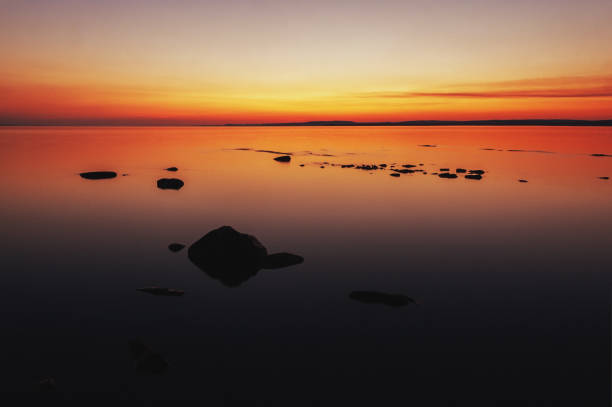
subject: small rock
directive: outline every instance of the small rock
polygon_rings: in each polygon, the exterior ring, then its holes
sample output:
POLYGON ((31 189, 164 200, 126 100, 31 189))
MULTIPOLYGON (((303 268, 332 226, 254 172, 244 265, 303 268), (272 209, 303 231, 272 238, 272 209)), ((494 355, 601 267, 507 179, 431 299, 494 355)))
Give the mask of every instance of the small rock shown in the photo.
POLYGON ((400 174, 395 172, 393 173, 388 174, 393 177, 400 177, 400 174))
POLYGON ((609 177, 607 176, 601 176, 603 177, 599 177, 599 179, 604 180, 609 180, 609 177))
POLYGON ((157 180, 157 187, 161 189, 169 189, 178 190, 184 186, 184 182, 182 180, 175 178, 164 178, 157 180))
POLYGON ((276 253, 268 255, 263 261, 262 268, 267 269, 275 269, 282 268, 303 263, 304 258, 298 255, 283 252, 281 253, 276 253))
POLYGON ((518 182, 523 183, 527 183, 528 181, 524 179, 519 179, 518 182))
POLYGON ((457 175, 451 173, 446 172, 438 174, 439 177, 442 178, 452 179, 457 178, 457 175))
POLYGON ((298 165, 301 167, 302 167, 306 166, 303 164, 298 165))
POLYGON ((483 170, 471 170, 470 169, 469 174, 473 174, 482 175, 486 172, 483 170))
POLYGON ((288 155, 284 155, 284 156, 275 157, 274 160, 280 162, 290 162, 291 158, 292 157, 288 155))
POLYGON ((353 164, 348 164, 346 165, 341 165, 341 168, 352 168, 356 166, 353 164))
POLYGON ((467 179, 476 180, 481 180, 482 178, 483 177, 479 174, 467 174, 469 175, 465 175, 466 180, 467 179))
POLYGON ((160 374, 165 372, 168 368, 168 364, 161 355, 153 351, 140 341, 129 341, 129 349, 137 370, 146 371, 155 374, 160 374))
POLYGON ((418 146, 425 147, 429 147, 433 148, 437 147, 437 145, 427 144, 423 144, 418 146))
POLYGON ((178 168, 177 167, 169 167, 164 170, 174 172, 178 171, 178 168))
POLYGON ((153 286, 147 286, 149 287, 138 288, 137 291, 140 291, 155 295, 168 296, 180 296, 184 295, 184 291, 176 289, 153 286))
POLYGON ((457 168, 456 171, 456 173, 465 173, 468 171, 465 169, 461 168, 457 168))
POLYGON ((324 166, 320 166, 320 168, 324 169, 326 167, 324 166))
POLYGON ((439 171, 442 172, 447 172, 451 170, 448 168, 440 168, 439 171))
POLYGON ((181 250, 186 247, 184 244, 178 243, 172 243, 168 245, 168 249, 173 252, 177 252, 181 250))
POLYGON ((596 154, 591 154, 591 156, 596 157, 612 157, 612 155, 607 154, 595 153, 596 154))
POLYGON ((130 174, 127 173, 123 173, 122 176, 127 176, 130 174))
POLYGON ((349 298, 367 304, 381 304, 393 307, 399 307, 411 304, 417 304, 415 300, 404 295, 398 294, 390 294, 373 291, 354 291, 350 293, 349 298))
POLYGON ((95 180, 106 179, 115 178, 117 175, 117 173, 113 171, 94 171, 92 172, 84 172, 79 174, 82 178, 91 180, 95 180))
POLYGON ((402 167, 407 168, 413 168, 417 166, 415 165, 409 164, 406 164, 402 165, 402 167))

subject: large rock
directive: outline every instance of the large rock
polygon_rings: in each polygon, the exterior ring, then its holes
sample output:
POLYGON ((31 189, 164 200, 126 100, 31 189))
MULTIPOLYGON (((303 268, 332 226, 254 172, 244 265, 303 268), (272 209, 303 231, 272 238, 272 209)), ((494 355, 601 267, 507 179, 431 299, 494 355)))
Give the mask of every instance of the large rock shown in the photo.
POLYGON ((157 180, 157 187, 161 189, 169 189, 178 190, 183 187, 184 183, 182 180, 175 178, 164 178, 157 180))
POLYGON ((283 156, 275 157, 274 160, 280 162, 289 162, 291 161, 291 157, 292 156, 287 155, 283 156))
POLYGON ((239 232, 229 226, 223 226, 208 233, 189 247, 188 252, 188 257, 194 264, 213 278, 217 279, 227 286, 237 286, 257 274, 267 256, 267 249, 253 236, 239 232))

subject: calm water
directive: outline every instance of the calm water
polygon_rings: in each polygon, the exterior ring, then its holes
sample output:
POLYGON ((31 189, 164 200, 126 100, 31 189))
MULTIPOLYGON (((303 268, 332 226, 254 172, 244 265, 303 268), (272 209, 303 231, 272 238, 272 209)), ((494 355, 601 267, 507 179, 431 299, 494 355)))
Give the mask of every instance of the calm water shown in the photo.
POLYGON ((295 128, 67 128, 0 128, 1 223, 3 292, 0 301, 2 328, 1 392, 36 392, 40 378, 54 377, 60 399, 195 399, 207 405, 318 406, 399 404, 424 406, 525 405, 610 406, 610 401, 612 213, 612 179, 612 157, 594 157, 590 154, 612 154, 612 128, 483 127, 295 128), (254 235, 272 252, 287 251, 305 256, 303 265, 261 272, 237 288, 227 288, 188 262, 186 251, 171 253, 166 246, 173 242, 190 244, 209 231, 224 224, 254 235), (160 376, 136 372, 128 350, 128 341, 137 337, 168 360, 168 372, 160 376), (417 299, 419 306, 396 308, 363 304, 347 298, 352 290, 375 290, 405 294, 417 299), (381 164, 413 164, 427 172, 391 177, 389 169, 372 171, 342 168, 338 164, 381 164), (483 180, 443 179, 430 173, 445 168, 485 169, 483 180), (184 297, 156 297, 135 290, 148 284, 183 289, 184 297), (84 180, 78 172, 110 169, 126 175, 109 180, 84 180), (156 179, 176 176, 186 183, 180 191, 157 189, 156 179), (291 163, 274 162, 275 154, 253 151, 259 149, 293 153, 291 163), (180 167, 176 174, 162 170, 170 166, 180 167))

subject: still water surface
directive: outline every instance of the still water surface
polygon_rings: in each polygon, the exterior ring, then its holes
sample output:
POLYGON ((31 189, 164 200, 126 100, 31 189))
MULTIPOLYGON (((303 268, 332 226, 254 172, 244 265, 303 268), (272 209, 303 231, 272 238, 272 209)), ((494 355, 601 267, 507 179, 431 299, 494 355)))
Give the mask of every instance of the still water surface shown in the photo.
POLYGON ((9 127, 0 129, 2 278, 2 392, 36 391, 40 378, 54 377, 61 398, 72 399, 97 393, 110 398, 199 400, 209 405, 316 405, 374 405, 392 402, 425 406, 522 405, 610 405, 610 266, 612 259, 612 179, 612 157, 595 157, 591 154, 612 154, 612 128, 537 127, 434 127, 182 128, 9 127), (237 288, 225 287, 190 263, 185 252, 171 253, 166 246, 174 241, 188 245, 223 224, 254 235, 272 252, 285 251, 304 255, 304 264, 277 270, 263 270, 237 288), (138 338, 167 359, 169 370, 161 377, 135 372, 127 341, 138 338), (419 306, 396 308, 363 304, 347 298, 352 290, 374 290, 405 294, 417 299, 419 306), (424 171, 392 178, 390 168, 370 171, 339 167, 343 164, 413 164, 424 171), (432 174, 442 168, 484 169, 483 180, 444 179, 432 174), (135 290, 147 284, 183 289, 184 297, 156 297, 135 290), (92 181, 79 178, 80 171, 117 170, 118 178, 92 181), (176 176, 186 183, 179 191, 157 189, 156 179, 176 176), (278 155, 254 150, 270 150, 293 154, 290 164, 273 161, 278 155), (163 170, 177 165, 176 174, 163 170))

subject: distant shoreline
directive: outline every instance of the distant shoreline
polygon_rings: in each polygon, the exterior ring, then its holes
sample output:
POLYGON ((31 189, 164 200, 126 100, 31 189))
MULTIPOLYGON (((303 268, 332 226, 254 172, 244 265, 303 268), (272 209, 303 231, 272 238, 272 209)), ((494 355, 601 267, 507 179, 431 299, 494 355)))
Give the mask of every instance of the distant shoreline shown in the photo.
POLYGON ((78 123, 0 123, 0 127, 317 127, 381 127, 392 126, 401 127, 428 126, 432 127, 439 126, 557 126, 580 127, 612 127, 612 119, 598 120, 556 119, 511 119, 509 120, 470 120, 464 121, 442 120, 422 120, 391 122, 366 122, 344 121, 317 121, 278 123, 210 124, 202 124, 194 123, 188 124, 156 123, 104 123, 100 122, 78 123))

